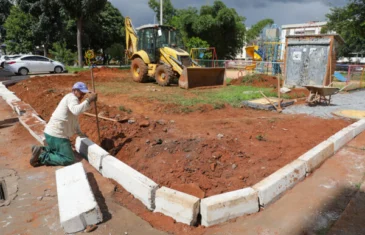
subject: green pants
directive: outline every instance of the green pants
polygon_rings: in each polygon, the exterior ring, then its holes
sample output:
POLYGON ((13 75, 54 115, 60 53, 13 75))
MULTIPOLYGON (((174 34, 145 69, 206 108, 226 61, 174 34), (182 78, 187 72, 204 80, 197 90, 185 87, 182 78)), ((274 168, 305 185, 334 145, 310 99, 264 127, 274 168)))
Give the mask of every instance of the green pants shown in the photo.
POLYGON ((58 166, 65 166, 73 164, 75 161, 74 154, 71 145, 70 140, 65 138, 59 138, 51 136, 45 133, 46 141, 48 145, 44 147, 42 152, 39 158, 39 162, 43 165, 58 166))

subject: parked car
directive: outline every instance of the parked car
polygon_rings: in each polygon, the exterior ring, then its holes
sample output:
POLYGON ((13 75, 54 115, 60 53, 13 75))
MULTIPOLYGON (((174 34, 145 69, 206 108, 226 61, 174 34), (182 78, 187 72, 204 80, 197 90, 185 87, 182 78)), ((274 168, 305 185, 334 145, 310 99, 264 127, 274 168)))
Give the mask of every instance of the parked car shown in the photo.
POLYGON ((7 60, 14 59, 19 57, 22 55, 4 55, 0 57, 0 67, 4 68, 5 62, 7 60))
POLYGON ((28 74, 29 73, 61 73, 66 71, 65 67, 61 62, 55 61, 46 57, 34 55, 26 55, 14 59, 8 60, 5 63, 5 70, 7 70, 15 74, 23 75, 23 76, 28 74))

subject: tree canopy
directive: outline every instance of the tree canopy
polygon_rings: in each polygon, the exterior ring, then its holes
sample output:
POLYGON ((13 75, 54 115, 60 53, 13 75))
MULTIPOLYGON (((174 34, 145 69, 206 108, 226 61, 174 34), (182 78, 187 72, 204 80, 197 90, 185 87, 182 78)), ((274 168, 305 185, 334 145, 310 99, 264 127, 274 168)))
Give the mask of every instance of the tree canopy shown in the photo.
POLYGON ((58 0, 39 1, 37 0, 18 0, 17 2, 20 9, 27 13, 31 14, 37 20, 31 27, 32 32, 36 40, 36 44, 44 46, 44 55, 47 56, 49 46, 58 41, 62 34, 63 30, 63 25, 64 19, 61 14, 60 9, 61 7, 58 0))
MULTIPOLYGON (((163 3, 163 24, 171 24, 171 22, 174 16, 176 15, 177 11, 173 6, 170 0, 164 0, 163 3)), ((148 3, 149 7, 156 13, 156 17, 158 20, 159 23, 160 17, 160 1, 158 0, 149 0, 148 3)))
POLYGON ((7 32, 6 39, 7 37, 6 43, 7 42, 8 51, 15 53, 27 53, 34 50, 35 38, 33 33, 30 27, 35 24, 36 20, 32 15, 23 12, 20 8, 16 6, 12 6, 10 14, 6 20, 4 26, 7 32))
POLYGON ((183 31, 184 38, 190 38, 197 37, 207 42, 210 46, 215 47, 219 58, 224 59, 229 59, 234 58, 237 53, 244 46, 245 26, 244 24, 245 18, 238 15, 235 9, 229 8, 221 1, 217 0, 211 5, 206 5, 201 7, 200 12, 195 8, 191 8, 180 10, 178 11, 176 16, 172 20, 173 25, 183 31))
POLYGON ((345 6, 340 8, 336 7, 332 8, 330 13, 326 15, 328 22, 327 26, 322 29, 322 31, 328 31, 332 30, 341 35, 345 39, 346 44, 341 47, 339 53, 340 56, 349 56, 351 52, 365 52, 365 1, 361 0, 352 0, 345 6))
POLYGON ((12 4, 10 0, 0 0, 0 26, 4 24, 6 19, 10 13, 10 10, 12 6, 12 4))
POLYGON ((271 19, 265 19, 263 20, 262 20, 253 25, 247 32, 246 35, 246 43, 250 43, 256 39, 260 34, 265 27, 273 24, 275 22, 271 19))
POLYGON ((103 10, 104 7, 108 0, 58 0, 63 8, 68 13, 70 17, 76 19, 77 29, 77 39, 78 57, 78 61, 80 68, 83 64, 83 60, 82 41, 82 34, 84 21, 90 18, 96 14, 103 10))

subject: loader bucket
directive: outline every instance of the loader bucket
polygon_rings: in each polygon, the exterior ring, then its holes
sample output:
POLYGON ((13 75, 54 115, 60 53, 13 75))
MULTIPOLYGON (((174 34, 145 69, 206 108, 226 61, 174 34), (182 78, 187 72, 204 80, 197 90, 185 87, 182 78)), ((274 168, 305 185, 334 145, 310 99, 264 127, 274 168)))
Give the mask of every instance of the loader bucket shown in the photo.
POLYGON ((182 88, 186 89, 199 87, 223 85, 224 83, 225 72, 225 68, 212 68, 190 67, 188 68, 184 67, 183 72, 180 77, 179 80, 179 86, 182 88))

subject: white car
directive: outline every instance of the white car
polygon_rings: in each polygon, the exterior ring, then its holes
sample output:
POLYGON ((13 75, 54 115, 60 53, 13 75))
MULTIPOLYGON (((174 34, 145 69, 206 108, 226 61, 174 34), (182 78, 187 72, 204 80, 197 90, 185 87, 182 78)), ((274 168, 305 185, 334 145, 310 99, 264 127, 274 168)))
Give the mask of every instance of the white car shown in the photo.
POLYGON ((54 61, 46 57, 35 55, 26 55, 14 59, 8 60, 5 63, 5 70, 6 70, 15 74, 23 75, 24 76, 28 74, 29 73, 60 73, 67 71, 66 70, 65 66, 60 62, 56 61, 54 61))
POLYGON ((0 56, 0 67, 4 68, 5 62, 6 61, 8 60, 17 58, 21 56, 22 55, 2 55, 4 56, 0 56))

